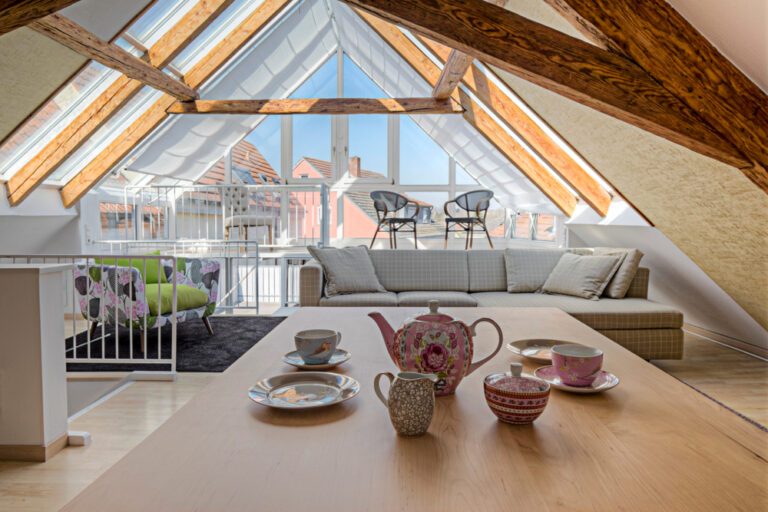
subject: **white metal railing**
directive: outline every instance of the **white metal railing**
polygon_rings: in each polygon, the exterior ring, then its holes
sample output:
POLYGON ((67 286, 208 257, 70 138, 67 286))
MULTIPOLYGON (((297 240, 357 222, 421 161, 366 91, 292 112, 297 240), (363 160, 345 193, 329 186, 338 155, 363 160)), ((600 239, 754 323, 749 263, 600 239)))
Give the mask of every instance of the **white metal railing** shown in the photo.
POLYGON ((65 359, 67 363, 127 364, 138 363, 162 366, 161 371, 176 371, 177 336, 177 272, 172 272, 169 281, 172 285, 171 316, 162 314, 161 286, 157 286, 158 315, 151 320, 145 287, 148 261, 157 261, 157 272, 163 272, 163 262, 176 270, 177 260, 176 256, 138 255, 124 254, 118 255, 92 254, 30 255, 18 254, 13 255, 0 255, 0 263, 72 263, 72 272, 68 274, 66 315, 71 322, 71 333, 62 343, 71 338, 71 346, 67 346, 65 359), (157 330, 154 347, 150 346, 149 333, 153 327, 157 330), (134 347, 135 329, 140 332, 141 347, 134 347), (170 325, 170 337, 163 338, 162 329, 166 325, 170 325), (120 345, 121 329, 127 338, 127 347, 120 345), (112 357, 107 355, 108 347, 114 350, 112 357), (108 324, 112 327, 111 332, 106 329, 108 324), (101 326, 99 334, 96 330, 96 326, 101 326), (125 265, 118 260, 128 260, 125 265))
POLYGON ((126 240, 226 240, 237 234, 238 240, 256 239, 264 247, 281 247, 315 245, 328 245, 330 220, 328 202, 328 187, 322 183, 301 185, 159 185, 126 187, 124 191, 124 210, 126 217, 122 238, 126 240), (134 222, 127 222, 130 214, 134 222))

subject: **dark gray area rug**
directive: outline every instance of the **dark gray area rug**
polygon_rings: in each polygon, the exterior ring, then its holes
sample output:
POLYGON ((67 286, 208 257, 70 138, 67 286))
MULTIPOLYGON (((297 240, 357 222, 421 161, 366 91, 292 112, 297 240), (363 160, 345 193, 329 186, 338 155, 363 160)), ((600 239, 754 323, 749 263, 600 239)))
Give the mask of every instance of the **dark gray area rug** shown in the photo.
MULTIPOLYGON (((286 318, 284 317, 258 316, 212 316, 210 319, 215 335, 209 335, 201 319, 194 319, 177 325, 177 372, 222 372, 286 318)), ((102 346, 105 360, 130 357, 130 331, 126 328, 120 328, 116 339, 115 327, 107 326, 99 326, 90 342, 91 358, 102 356, 102 346)), ((89 362, 87 363, 67 363, 67 371, 122 371, 145 370, 171 370, 169 365, 138 363, 111 363, 89 362)), ((160 351, 163 357, 169 358, 171 354, 171 326, 161 328, 160 339, 160 351)), ((147 358, 157 358, 158 348, 158 329, 154 328, 147 333, 147 358)), ((83 331, 77 335, 77 357, 86 357, 88 348, 87 333, 83 331)), ((133 329, 133 352, 134 358, 141 356, 140 345, 140 332, 133 329)), ((67 358, 72 356, 72 336, 66 339, 67 358)))

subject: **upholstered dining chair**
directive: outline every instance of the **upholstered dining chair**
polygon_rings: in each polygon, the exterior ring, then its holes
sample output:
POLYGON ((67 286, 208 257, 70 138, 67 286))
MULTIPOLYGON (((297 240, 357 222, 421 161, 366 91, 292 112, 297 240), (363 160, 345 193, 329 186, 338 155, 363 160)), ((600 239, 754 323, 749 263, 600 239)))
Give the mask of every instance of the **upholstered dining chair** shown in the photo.
POLYGON ((248 228, 262 226, 267 228, 268 239, 270 246, 273 242, 274 218, 266 212, 262 213, 252 213, 250 209, 249 192, 245 187, 237 186, 225 186, 221 188, 222 196, 222 206, 224 214, 224 219, 225 239, 229 240, 230 229, 235 228, 239 230, 244 230, 244 239, 248 241, 248 228))
POLYGON ((374 191, 370 193, 376 213, 378 221, 376 230, 372 238, 370 246, 372 248, 377 236, 380 231, 389 233, 390 248, 397 249, 397 242, 396 237, 398 232, 413 232, 414 236, 414 247, 418 249, 417 242, 417 231, 416 227, 418 214, 420 209, 418 203, 400 194, 390 191, 374 191), (397 217, 397 212, 404 209, 409 205, 415 206, 414 211, 409 217, 397 217))
POLYGON ((486 218, 490 203, 494 193, 489 190, 477 190, 462 194, 444 204, 445 219, 446 227, 444 248, 447 248, 448 236, 450 232, 464 231, 467 235, 465 243, 465 249, 472 249, 472 244, 475 226, 485 232, 491 248, 494 248, 486 224, 486 218), (451 213, 449 205, 454 204, 459 208, 458 214, 451 213))

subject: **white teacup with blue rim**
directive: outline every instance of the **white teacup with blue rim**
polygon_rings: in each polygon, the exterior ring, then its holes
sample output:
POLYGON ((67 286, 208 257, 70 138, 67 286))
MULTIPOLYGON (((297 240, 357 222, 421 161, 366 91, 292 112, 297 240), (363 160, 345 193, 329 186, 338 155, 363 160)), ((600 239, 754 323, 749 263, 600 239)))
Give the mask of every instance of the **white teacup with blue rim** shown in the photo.
POLYGON ((326 364, 331 358, 341 340, 341 333, 328 329, 311 329, 298 332, 294 335, 294 339, 297 351, 306 364, 326 364))

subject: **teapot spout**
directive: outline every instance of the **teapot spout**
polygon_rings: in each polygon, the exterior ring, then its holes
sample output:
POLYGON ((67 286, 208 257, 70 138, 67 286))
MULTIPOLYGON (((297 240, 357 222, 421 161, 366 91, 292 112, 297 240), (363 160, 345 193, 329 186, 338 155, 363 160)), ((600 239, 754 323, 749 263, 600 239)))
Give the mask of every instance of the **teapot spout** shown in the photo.
POLYGON ((381 314, 377 312, 373 312, 368 314, 376 323, 380 330, 386 344, 389 348, 394 342, 395 333, 393 328, 391 326, 381 314))

